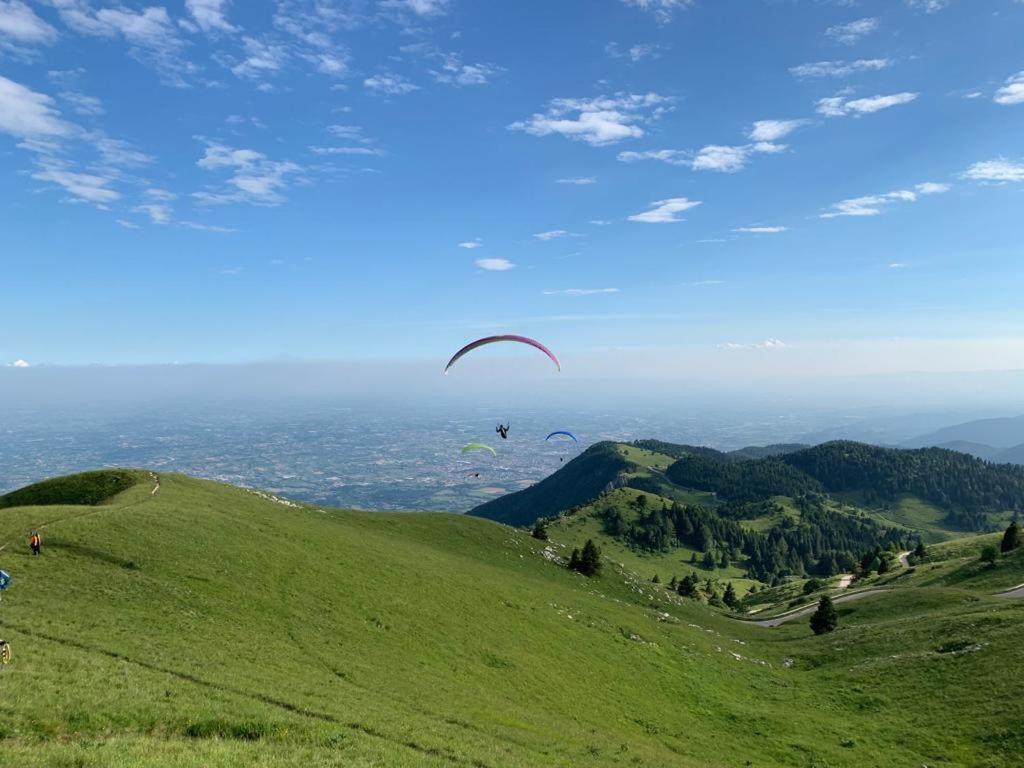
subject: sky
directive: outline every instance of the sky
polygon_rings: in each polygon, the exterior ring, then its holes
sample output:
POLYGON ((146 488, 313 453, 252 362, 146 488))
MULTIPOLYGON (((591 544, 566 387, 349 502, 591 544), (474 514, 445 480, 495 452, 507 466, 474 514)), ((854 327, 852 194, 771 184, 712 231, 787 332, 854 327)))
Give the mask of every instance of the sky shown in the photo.
POLYGON ((1019 0, 330 0, 115 2, 104 0, 0 1, 0 365, 22 367, 278 361, 443 361, 467 340, 497 331, 540 337, 572 369, 594 376, 809 376, 1024 369, 1024 3, 1019 0))

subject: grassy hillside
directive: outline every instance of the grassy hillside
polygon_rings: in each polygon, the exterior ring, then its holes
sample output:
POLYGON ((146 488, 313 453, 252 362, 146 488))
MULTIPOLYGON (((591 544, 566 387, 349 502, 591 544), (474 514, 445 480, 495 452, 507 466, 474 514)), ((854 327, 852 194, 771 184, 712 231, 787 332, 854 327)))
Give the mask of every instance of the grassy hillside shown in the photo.
POLYGON ((470 514, 512 525, 529 525, 539 518, 552 516, 563 510, 586 503, 596 497, 633 466, 623 456, 612 443, 597 443, 569 462, 556 473, 524 490, 495 499, 473 509, 470 514))
POLYGON ((76 504, 83 505, 97 505, 115 496, 142 481, 145 473, 129 470, 103 470, 82 473, 48 480, 0 496, 0 509, 9 507, 34 505, 39 506, 76 504))
POLYGON ((884 594, 840 609, 842 628, 832 636, 814 638, 803 621, 768 631, 669 595, 605 563, 605 575, 590 581, 551 562, 551 548, 517 531, 477 518, 435 514, 363 513, 303 508, 253 492, 172 475, 131 487, 103 506, 14 507, 0 513, 1 564, 15 577, 0 606, 0 632, 12 644, 14 662, 0 671, 0 765, 35 766, 475 766, 853 766, 884 757, 893 765, 1012 766, 1021 752, 1016 676, 1004 673, 1022 663, 1020 628, 1024 604, 988 596, 995 580, 1024 580, 1008 561, 985 575, 984 589, 974 587, 975 575, 884 594), (24 533, 34 526, 43 530, 44 554, 35 559, 24 550, 24 533), (938 653, 947 639, 981 645, 979 653, 938 653))

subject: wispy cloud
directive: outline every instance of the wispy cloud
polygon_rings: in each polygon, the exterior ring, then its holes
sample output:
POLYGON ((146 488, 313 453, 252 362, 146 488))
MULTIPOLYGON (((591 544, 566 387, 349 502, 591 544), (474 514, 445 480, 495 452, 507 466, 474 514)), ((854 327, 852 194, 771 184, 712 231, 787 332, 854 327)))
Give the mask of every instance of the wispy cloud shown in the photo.
POLYGON ((621 289, 615 288, 603 288, 591 289, 569 288, 570 289, 547 290, 543 290, 543 295, 587 296, 605 294, 612 294, 619 293, 621 289))
POLYGON ((842 96, 824 98, 818 101, 816 108, 818 113, 828 117, 857 116, 872 113, 895 106, 909 103, 918 98, 919 94, 910 92, 902 92, 888 95, 877 95, 872 97, 849 100, 842 96))
POLYGON ((659 23, 668 23, 672 18, 674 12, 688 8, 694 4, 694 0, 622 0, 627 6, 631 6, 652 13, 659 23))
POLYGON ((371 156, 382 156, 387 153, 382 149, 362 146, 358 147, 338 147, 312 146, 308 148, 313 154, 325 156, 338 155, 371 156))
POLYGON ((886 58, 878 58, 874 59, 860 59, 852 61, 823 61, 808 63, 789 68, 790 73, 797 77, 805 78, 818 77, 844 77, 856 74, 887 69, 894 64, 893 60, 886 58))
POLYGON ((228 171, 232 174, 227 180, 227 187, 217 191, 202 191, 193 193, 193 197, 200 203, 211 204, 221 204, 241 202, 262 205, 277 205, 284 201, 282 192, 287 186, 289 177, 301 172, 301 166, 291 162, 270 160, 262 153, 249 149, 235 149, 221 143, 209 143, 202 158, 197 163, 198 167, 212 171, 228 171))
POLYGON ((170 206, 164 203, 152 203, 136 206, 132 210, 139 213, 144 213, 149 216, 152 222, 156 224, 163 225, 169 224, 171 220, 172 210, 170 206))
POLYGON ((791 119, 789 120, 763 120, 755 122, 748 134, 748 138, 756 142, 777 142, 809 122, 804 119, 791 119))
POLYGON ((743 350, 754 350, 758 349, 769 350, 775 350, 788 348, 790 346, 778 338, 770 338, 763 341, 754 343, 741 343, 729 342, 718 345, 719 349, 730 351, 743 350))
POLYGON ((527 120, 515 122, 508 126, 509 130, 520 131, 536 136, 560 135, 573 140, 582 141, 595 147, 616 143, 625 139, 642 137, 645 133, 641 126, 663 114, 671 100, 652 92, 645 94, 621 93, 593 98, 559 98, 551 101, 546 112, 536 113, 527 120))
POLYGON ((999 183, 1024 181, 1024 164, 1013 162, 1004 158, 997 158, 992 160, 978 162, 974 164, 962 174, 963 178, 976 181, 999 183))
POLYGON ((0 47, 4 37, 26 44, 52 44, 58 37, 57 30, 38 16, 29 5, 19 0, 12 0, 8 2, 0 1, 0 47))
POLYGON ((206 232, 221 233, 233 233, 238 231, 232 228, 189 221, 182 221, 178 223, 182 227, 189 229, 206 232))
POLYGON ((654 207, 650 210, 629 216, 628 220, 641 223, 675 223, 685 221, 676 214, 684 212, 702 204, 700 201, 694 201, 684 197, 655 201, 650 204, 654 207))
POLYGON ((506 271, 514 268, 515 264, 508 260, 503 258, 482 258, 475 261, 475 265, 479 268, 486 271, 506 271))
POLYGON ((697 287, 721 285, 725 283, 725 281, 716 279, 709 279, 711 280, 706 280, 680 283, 682 287, 697 287))
POLYGON ((369 77, 364 80, 364 86, 368 89, 375 92, 387 95, 402 95, 410 93, 419 89, 419 87, 400 75, 391 73, 383 73, 369 77))
POLYGON ((769 142, 757 142, 753 144, 735 146, 721 145, 708 145, 695 152, 687 150, 664 149, 639 152, 633 151, 620 152, 617 160, 628 163, 645 160, 655 160, 672 165, 688 167, 696 171, 708 171, 734 173, 744 169, 754 154, 774 154, 785 150, 786 146, 769 142))
POLYGON ((449 0, 385 0, 381 3, 382 7, 391 8, 408 11, 416 15, 426 17, 443 15, 449 10, 449 0))
POLYGON ((830 209, 820 214, 820 218, 827 219, 841 217, 866 217, 880 215, 886 208, 895 203, 904 202, 915 202, 922 196, 940 194, 946 192, 950 189, 949 185, 930 182, 915 185, 914 190, 901 190, 875 195, 866 196, 844 200, 832 205, 830 209))
POLYGON ((734 228, 732 231, 736 233, 761 234, 776 234, 788 231, 788 227, 782 226, 751 226, 745 227, 734 228))
POLYGON ((1024 104, 1024 70, 1012 76, 1006 80, 1005 85, 998 90, 993 99, 995 103, 1006 106, 1013 105, 1024 104))
POLYGON ((229 5, 229 0, 186 0, 185 6, 195 22, 202 31, 208 34, 215 33, 234 33, 237 29, 227 21, 226 12, 229 5))
POLYGON ((78 114, 83 116, 92 117, 99 116, 105 114, 105 110, 100 99, 77 92, 65 91, 60 94, 60 98, 71 105, 72 109, 78 114))
POLYGON ((23 359, 17 359, 12 362, 7 364, 7 367, 16 368, 22 369, 31 367, 30 363, 23 359))
POLYGON ((552 230, 534 234, 533 237, 542 241, 547 241, 567 237, 572 234, 565 230, 557 229, 559 230, 552 230))
POLYGON ((906 0, 906 3, 909 7, 923 10, 927 13, 935 13, 941 11, 950 4, 951 0, 906 0))
POLYGON ((17 138, 30 139, 44 137, 66 137, 74 132, 74 126, 64 121, 50 96, 36 92, 20 84, 0 75, 0 132, 7 133, 17 138))
POLYGON ((867 35, 877 30, 879 26, 878 18, 867 17, 844 24, 832 26, 826 29, 825 35, 838 43, 846 45, 852 45, 867 35))
POLYGON ((564 178, 556 180, 557 184, 584 186, 582 185, 592 185, 597 183, 597 179, 594 177, 574 177, 570 178, 564 178))
POLYGON ((468 241, 458 243, 458 247, 466 249, 474 249, 482 247, 482 242, 480 238, 475 238, 474 240, 468 241))
POLYGON ((895 269, 893 270, 903 269, 909 266, 905 263, 899 262, 894 262, 887 265, 889 269, 895 269))

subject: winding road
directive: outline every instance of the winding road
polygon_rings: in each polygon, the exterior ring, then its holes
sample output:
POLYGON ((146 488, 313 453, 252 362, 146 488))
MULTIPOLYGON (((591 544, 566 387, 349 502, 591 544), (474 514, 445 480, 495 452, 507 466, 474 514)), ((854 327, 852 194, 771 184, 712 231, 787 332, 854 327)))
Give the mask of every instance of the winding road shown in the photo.
MULTIPOLYGON (((817 608, 817 602, 790 610, 778 616, 768 619, 753 621, 742 619, 738 620, 751 624, 764 627, 772 628, 788 622, 812 614, 817 608)), ((855 601, 871 595, 887 591, 886 589, 875 588, 846 594, 833 598, 833 604, 839 604, 855 601)))

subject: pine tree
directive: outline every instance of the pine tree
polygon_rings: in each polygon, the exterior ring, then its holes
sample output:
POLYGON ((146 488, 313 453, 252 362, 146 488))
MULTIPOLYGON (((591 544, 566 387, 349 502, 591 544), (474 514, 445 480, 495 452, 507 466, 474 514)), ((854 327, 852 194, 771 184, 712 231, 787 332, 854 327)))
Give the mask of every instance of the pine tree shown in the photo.
POLYGON ((1015 520, 1005 531, 1001 544, 1001 552, 1006 553, 1014 550, 1020 547, 1022 544, 1021 530, 1018 524, 1015 520))
POLYGON ((724 594, 723 601, 729 608, 735 608, 739 602, 736 592, 731 581, 728 583, 724 594))
POLYGON ((890 561, 887 557, 883 557, 879 559, 879 563, 877 569, 878 574, 881 575, 887 573, 890 569, 890 561))
POLYGON ((913 553, 915 558, 917 562, 922 562, 928 559, 928 554, 925 546, 923 541, 918 543, 913 553))
POLYGON ((580 571, 580 552, 579 548, 574 548, 569 559, 568 568, 575 571, 580 571))
POLYGON ((669 588, 673 591, 677 589, 678 583, 678 579, 674 576, 673 576, 669 584, 669 588))
POLYGON ((541 520, 537 520, 531 534, 533 538, 544 541, 548 540, 548 535, 545 524, 541 520))
POLYGON ((981 561, 994 566, 999 556, 999 552, 994 545, 987 545, 982 549, 980 557, 981 561))
POLYGON ((707 570, 711 570, 715 569, 716 561, 713 554, 710 550, 705 553, 702 563, 703 568, 707 570))
POLYGON ((658 575, 659 574, 654 574, 652 581, 653 584, 660 584, 660 579, 658 575))
POLYGON ((815 634, 818 635, 834 631, 838 625, 838 618, 836 610, 830 597, 826 595, 821 598, 817 609, 810 619, 810 625, 815 634))
POLYGON ((719 563, 719 568, 725 569, 729 567, 730 563, 729 557, 727 552, 723 551, 719 563))
POLYGON ((583 548, 580 554, 578 570, 586 576, 595 576, 600 574, 602 566, 600 558, 600 550, 594 543, 592 539, 588 539, 583 548))

